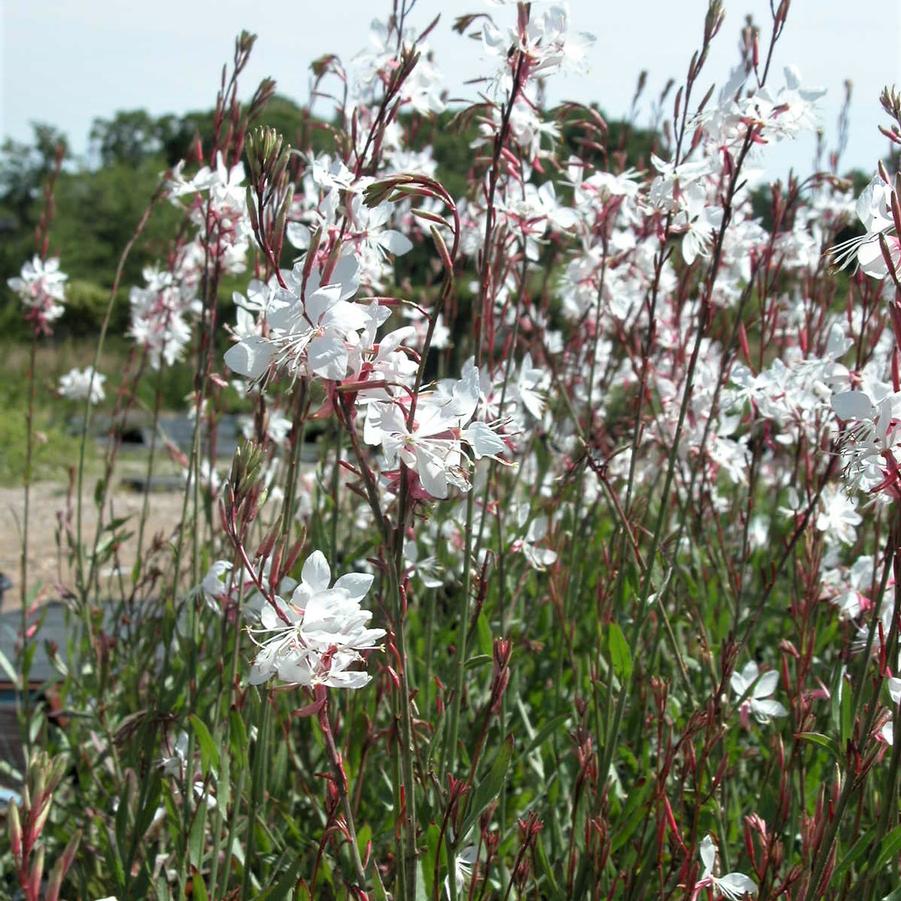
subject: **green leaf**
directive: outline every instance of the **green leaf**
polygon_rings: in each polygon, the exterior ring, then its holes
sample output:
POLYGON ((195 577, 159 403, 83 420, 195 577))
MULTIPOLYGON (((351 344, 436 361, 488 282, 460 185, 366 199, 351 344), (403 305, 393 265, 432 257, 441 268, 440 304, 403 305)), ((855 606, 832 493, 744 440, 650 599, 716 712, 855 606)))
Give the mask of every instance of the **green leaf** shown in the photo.
POLYGON ((368 843, 372 840, 372 829, 367 823, 359 829, 357 833, 357 842, 358 850, 362 858, 365 858, 368 843))
POLYGON ((218 769, 219 763, 219 752, 206 724, 192 713, 189 718, 200 747, 202 773, 206 776, 210 772, 210 768, 218 769))
POLYGON ((851 739, 853 732, 853 716, 852 705, 853 701, 851 692, 842 679, 841 688, 840 710, 841 714, 841 748, 847 748, 847 742, 851 739))
POLYGON ((491 664, 493 659, 491 655, 479 654, 468 659, 465 664, 465 669, 472 669, 491 664))
POLYGON ((624 824, 614 835, 612 841, 612 848, 615 853, 625 846, 640 824, 646 820, 648 813, 645 803, 653 787, 653 781, 646 781, 642 786, 630 792, 623 812, 619 815, 618 820, 624 824))
POLYGON ((556 716, 543 725, 525 747, 518 754, 516 760, 517 764, 535 750, 541 747, 548 738, 562 728, 572 717, 572 713, 563 713, 556 716))
POLYGON ((873 827, 859 838, 844 856, 836 868, 832 878, 833 884, 838 884, 847 871, 863 854, 868 849, 877 827, 873 827))
MULTIPOLYGON (((835 733, 842 734, 842 714, 841 703, 844 690, 843 670, 841 666, 838 666, 830 685, 830 714, 832 729, 835 733)), ((844 734, 841 741, 845 741, 844 734)))
POLYGON ((300 869, 304 862, 303 855, 297 855, 289 868, 282 874, 280 878, 263 892, 256 896, 258 901, 284 901, 292 895, 299 878, 300 869))
POLYGON ((2 668, 11 684, 17 687, 19 686, 19 679, 15 669, 2 651, 0 651, 0 668, 2 668))
POLYGON ((415 901, 428 901, 429 896, 426 891, 423 869, 423 861, 420 860, 416 865, 415 882, 415 901))
POLYGON ((491 657, 493 650, 493 637, 486 617, 483 611, 479 613, 476 625, 477 642, 480 654, 491 657))
POLYGON ((464 840, 480 816, 489 805, 500 793, 503 788, 513 751, 513 741, 512 736, 508 736, 501 747, 491 767, 485 776, 477 785, 472 795, 467 814, 460 829, 458 840, 464 840))
POLYGON ((552 866, 551 865, 544 844, 540 835, 539 835, 535 845, 540 869, 545 880, 542 890, 542 897, 546 897, 550 899, 563 899, 563 897, 552 866))
POLYGON ((879 855, 875 864, 875 870, 877 871, 881 869, 894 857, 901 851, 901 826, 897 826, 893 830, 883 837, 879 847, 879 855))
POLYGON ((206 796, 198 798, 198 805, 195 811, 188 838, 188 858, 191 865, 200 870, 203 861, 206 835, 206 817, 207 813, 206 796))
POLYGON ((631 677, 633 670, 633 662, 631 653, 621 628, 617 623, 611 622, 608 628, 608 652, 611 665, 615 674, 619 679, 621 683, 627 682, 631 677))
POLYGON ((37 648, 36 642, 28 641, 24 647, 21 656, 21 665, 22 675, 21 684, 24 685, 28 680, 37 648))
POLYGON ((829 752, 837 762, 840 762, 840 754, 838 748, 834 739, 820 733, 814 732, 802 732, 795 734, 797 739, 810 742, 823 748, 829 752))
POLYGON ((434 897, 434 871, 437 858, 440 866, 444 863, 444 850, 443 843, 439 848, 440 828, 432 822, 425 832, 425 851, 422 861, 422 870, 425 882, 426 891, 429 897, 434 897))
POLYGON ((117 864, 117 874, 121 872, 121 879, 124 883, 128 840, 128 828, 133 798, 130 784, 126 782, 123 786, 116 812, 114 823, 117 864))
POLYGON ((136 818, 135 830, 137 835, 143 836, 150 827, 157 812, 162 785, 161 774, 158 769, 153 772, 151 778, 150 785, 147 795, 146 802, 136 818))
POLYGON ((231 710, 229 717, 231 753, 237 769, 248 767, 248 751, 249 741, 246 726, 238 710, 231 710))
POLYGON ((193 897, 201 901, 209 901, 208 893, 202 877, 199 873, 193 875, 192 881, 193 897))

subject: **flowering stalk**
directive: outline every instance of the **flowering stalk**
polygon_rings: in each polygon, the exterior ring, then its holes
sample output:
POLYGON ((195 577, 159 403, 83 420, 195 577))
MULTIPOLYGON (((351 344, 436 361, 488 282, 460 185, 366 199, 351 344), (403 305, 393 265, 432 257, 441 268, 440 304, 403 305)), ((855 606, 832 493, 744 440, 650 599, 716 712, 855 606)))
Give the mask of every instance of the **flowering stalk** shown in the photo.
POLYGON ((54 190, 63 162, 65 147, 61 144, 56 147, 54 163, 43 190, 43 208, 35 235, 35 242, 38 253, 32 262, 23 268, 22 278, 11 280, 8 285, 19 293, 26 306, 25 319, 32 325, 27 376, 28 396, 25 417, 25 458, 22 477, 23 489, 23 509, 21 529, 20 570, 20 607, 21 615, 19 647, 20 675, 20 702, 25 730, 25 752, 27 757, 31 749, 31 697, 29 678, 32 655, 27 651, 31 631, 28 622, 30 603, 28 584, 28 567, 31 491, 34 446, 35 364, 39 336, 52 334, 50 323, 62 313, 63 287, 64 275, 56 273, 59 261, 48 261, 50 230, 55 210, 54 190))

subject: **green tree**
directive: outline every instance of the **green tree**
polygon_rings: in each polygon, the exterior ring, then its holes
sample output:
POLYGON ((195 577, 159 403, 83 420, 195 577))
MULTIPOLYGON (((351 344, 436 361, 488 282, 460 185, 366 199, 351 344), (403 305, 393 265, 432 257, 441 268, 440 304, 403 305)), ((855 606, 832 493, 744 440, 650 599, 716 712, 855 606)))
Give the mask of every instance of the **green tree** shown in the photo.
POLYGON ((92 148, 97 155, 102 166, 124 164, 136 167, 141 165, 146 159, 160 155, 162 147, 159 121, 143 110, 118 111, 111 119, 94 119, 89 136, 92 148))

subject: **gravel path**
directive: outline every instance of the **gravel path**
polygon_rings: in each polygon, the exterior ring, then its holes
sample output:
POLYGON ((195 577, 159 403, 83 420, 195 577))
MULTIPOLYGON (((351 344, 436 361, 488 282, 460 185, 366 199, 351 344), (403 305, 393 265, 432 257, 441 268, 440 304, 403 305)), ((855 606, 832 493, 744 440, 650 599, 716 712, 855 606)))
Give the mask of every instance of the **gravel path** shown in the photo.
MULTIPOLYGON (((29 537, 28 578, 30 587, 40 586, 39 599, 46 600, 58 597, 57 584, 71 585, 73 574, 66 558, 65 535, 60 533, 60 517, 64 516, 67 502, 65 484, 50 482, 42 482, 32 485, 29 537)), ((14 583, 14 587, 6 592, 2 604, 3 610, 19 606, 21 526, 24 503, 22 487, 0 487, 0 570, 14 583)), ((182 496, 181 491, 165 490, 151 492, 148 522, 145 531, 145 544, 158 532, 168 535, 180 523, 182 496)), ((136 531, 143 503, 142 492, 119 486, 112 495, 112 508, 116 517, 134 517, 128 531, 136 531)), ((88 541, 92 541, 96 522, 96 509, 88 496, 83 508, 84 531, 88 541)), ((135 563, 136 539, 132 538, 120 548, 120 560, 126 571, 135 563)), ((85 488, 91 491, 93 482, 85 488)))

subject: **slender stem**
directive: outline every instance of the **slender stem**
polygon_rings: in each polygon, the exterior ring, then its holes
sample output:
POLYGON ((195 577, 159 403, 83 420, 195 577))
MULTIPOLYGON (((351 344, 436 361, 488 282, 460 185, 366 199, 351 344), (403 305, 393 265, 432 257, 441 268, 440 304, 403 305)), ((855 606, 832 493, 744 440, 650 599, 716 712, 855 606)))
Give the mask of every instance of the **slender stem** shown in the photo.
POLYGON ((342 757, 336 745, 333 729, 329 716, 327 689, 323 689, 323 704, 318 717, 319 724, 325 740, 328 753, 335 775, 335 784, 341 801, 348 833, 350 837, 351 855, 360 888, 365 888, 366 882, 365 868, 360 856, 357 835, 352 807, 349 800, 347 776, 343 763, 342 757))
POLYGON ((30 759, 31 745, 31 701, 29 684, 30 656, 27 652, 30 639, 28 633, 28 608, 29 604, 28 583, 28 571, 30 504, 34 442, 35 368, 37 341, 38 337, 36 332, 32 337, 29 353, 28 380, 28 399, 26 411, 26 455, 23 476, 23 510, 20 567, 20 608, 21 620, 20 651, 21 705, 24 727, 22 731, 26 760, 30 759))

